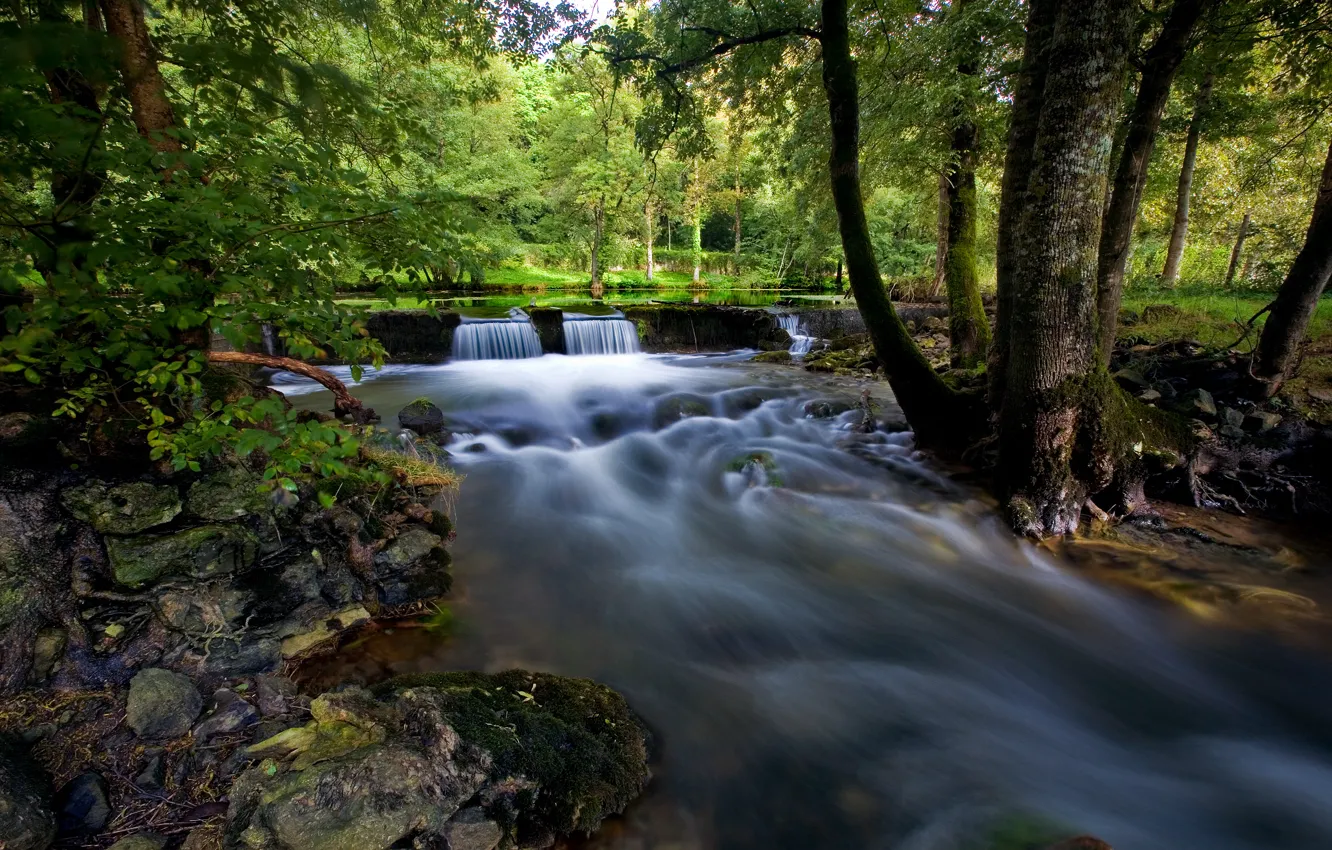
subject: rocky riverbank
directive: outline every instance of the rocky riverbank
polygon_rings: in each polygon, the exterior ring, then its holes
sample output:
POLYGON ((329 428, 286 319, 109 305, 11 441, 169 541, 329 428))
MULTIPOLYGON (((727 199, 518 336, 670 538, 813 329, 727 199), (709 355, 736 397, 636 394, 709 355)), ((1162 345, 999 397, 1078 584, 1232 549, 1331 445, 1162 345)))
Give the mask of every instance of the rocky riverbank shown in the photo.
POLYGON ((294 491, 264 487, 262 458, 223 460, 191 473, 154 466, 89 468, 67 462, 31 413, 11 413, 0 419, 0 798, 0 848, 115 847, 119 850, 282 848, 306 850, 353 850, 413 846, 472 850, 550 846, 558 835, 592 831, 641 792, 647 781, 647 730, 618 695, 597 683, 517 671, 490 676, 462 673, 386 685, 374 694, 353 689, 318 695, 300 694, 289 675, 306 659, 335 651, 348 637, 377 620, 427 616, 450 591, 450 476, 404 475, 301 482, 294 491))

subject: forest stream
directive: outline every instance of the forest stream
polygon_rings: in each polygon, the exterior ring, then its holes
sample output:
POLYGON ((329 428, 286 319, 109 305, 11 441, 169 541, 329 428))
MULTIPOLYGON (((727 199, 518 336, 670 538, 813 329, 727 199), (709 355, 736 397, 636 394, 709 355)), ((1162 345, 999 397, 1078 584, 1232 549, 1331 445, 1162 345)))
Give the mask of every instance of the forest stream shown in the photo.
MULTIPOLYGON (((1240 635, 1077 577, 1039 549, 1017 542, 976 495, 947 480, 913 451, 909 432, 859 433, 858 382, 721 357, 551 356, 385 368, 357 386, 358 395, 387 415, 423 395, 444 409, 453 436, 447 447, 466 478, 457 501, 455 629, 447 639, 420 629, 380 631, 307 673, 317 683, 377 681, 393 673, 521 667, 602 680, 623 692, 657 734, 655 777, 647 796, 591 842, 598 848, 962 848, 978 834, 1040 820, 1102 837, 1119 850, 1273 850, 1332 846, 1332 663, 1261 635, 1240 635)), ((328 408, 324 392, 286 380, 277 386, 301 406, 328 408)), ((872 389, 880 419, 899 419, 885 384, 872 389)))

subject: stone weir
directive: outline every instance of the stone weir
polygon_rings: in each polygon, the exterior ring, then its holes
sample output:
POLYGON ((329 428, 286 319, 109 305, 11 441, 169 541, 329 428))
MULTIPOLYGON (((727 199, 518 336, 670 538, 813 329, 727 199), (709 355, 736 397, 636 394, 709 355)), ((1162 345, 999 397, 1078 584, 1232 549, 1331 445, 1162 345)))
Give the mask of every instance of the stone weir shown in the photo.
POLYGON ((668 304, 631 305, 622 308, 623 316, 637 325, 642 350, 648 352, 714 352, 740 349, 785 350, 790 344, 790 337, 780 326, 775 315, 768 310, 703 304, 668 304))
MULTIPOLYGON (((707 304, 654 303, 619 307, 624 319, 635 324, 640 350, 651 353, 676 352, 717 352, 741 349, 785 350, 792 341, 781 325, 777 313, 799 316, 800 325, 809 336, 821 339, 834 339, 866 332, 863 318, 854 307, 774 309, 736 307, 707 304)), ((439 363, 455 356, 455 336, 464 319, 455 311, 441 310, 434 316, 422 310, 392 310, 373 313, 367 321, 367 332, 383 344, 392 363, 439 363)), ((525 310, 541 343, 542 354, 584 353, 573 350, 564 329, 565 315, 559 308, 542 307, 525 310)), ((931 317, 946 318, 948 309, 942 304, 902 304, 895 305, 903 320, 919 323, 931 317)))

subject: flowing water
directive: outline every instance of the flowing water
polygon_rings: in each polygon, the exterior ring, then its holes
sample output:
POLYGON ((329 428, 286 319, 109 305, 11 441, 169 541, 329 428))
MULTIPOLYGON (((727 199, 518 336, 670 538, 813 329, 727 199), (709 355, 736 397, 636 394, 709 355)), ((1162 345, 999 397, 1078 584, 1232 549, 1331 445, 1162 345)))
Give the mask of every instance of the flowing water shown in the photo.
MULTIPOLYGON (((340 661, 339 676, 370 679, 396 672, 517 666, 600 679, 622 691, 658 734, 654 785, 621 825, 593 840, 599 848, 958 850, 1019 811, 1098 835, 1120 850, 1300 850, 1332 847, 1332 665, 1250 634, 1235 635, 1079 580, 1012 538, 973 495, 945 481, 914 453, 908 433, 859 433, 858 383, 727 359, 622 355, 463 362, 374 372, 356 391, 386 415, 424 394, 451 418, 453 462, 467 475, 457 505, 457 634, 445 642, 415 630, 379 636, 340 661)), ((281 383, 299 403, 326 409, 329 400, 307 383, 281 383)), ((881 417, 897 418, 885 387, 875 386, 881 417)))
POLYGON ((794 358, 802 358, 809 353, 815 338, 810 336, 799 315, 786 313, 777 314, 778 325, 788 333, 792 340, 789 351, 794 358))
POLYGON ((496 360, 540 357, 542 353, 540 338, 530 322, 524 319, 502 320, 465 321, 454 332, 452 356, 458 360, 496 360))
POLYGON ((566 315, 563 325, 566 351, 571 355, 602 354, 629 354, 639 352, 637 325, 621 317, 595 318, 566 315))

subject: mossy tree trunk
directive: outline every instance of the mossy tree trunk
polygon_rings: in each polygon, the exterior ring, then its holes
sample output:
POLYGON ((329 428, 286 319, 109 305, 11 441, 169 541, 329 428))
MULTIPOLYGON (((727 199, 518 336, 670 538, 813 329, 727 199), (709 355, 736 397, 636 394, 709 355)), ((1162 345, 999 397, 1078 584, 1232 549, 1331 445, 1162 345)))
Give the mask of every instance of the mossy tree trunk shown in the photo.
POLYGON ((1332 143, 1330 145, 1305 243, 1296 257, 1278 294, 1263 330, 1254 360, 1253 372, 1266 396, 1275 394, 1294 369, 1298 361, 1300 348, 1320 298, 1332 276, 1332 143))
POLYGON ((951 184, 946 170, 938 177, 938 205, 936 223, 936 248, 934 280, 930 291, 931 297, 937 297, 942 290, 946 275, 946 263, 948 240, 948 225, 949 191, 951 184))
POLYGON ((1001 410, 1006 382, 1013 293, 1017 285, 1017 252, 1013 249, 1019 217, 1026 204, 1030 177, 1035 158, 1035 146, 1049 65, 1048 54, 1052 44, 1059 0, 1030 0, 1023 57, 1011 111, 997 226, 996 263, 997 290, 995 330, 987 365, 989 405, 993 411, 1001 410))
POLYGON ((1167 255, 1161 278, 1163 285, 1173 286, 1178 282, 1181 262, 1188 234, 1192 184, 1196 165, 1197 152, 1214 81, 1214 74, 1210 72, 1205 75, 1197 94, 1193 115, 1189 125, 1184 156, 1177 186, 1177 203, 1167 250, 1167 255))
POLYGON ((953 391, 932 369, 893 308, 882 281, 867 225, 859 173, 859 118, 858 83, 850 46, 847 0, 822 0, 821 9, 822 78, 829 106, 831 138, 829 165, 832 192, 850 286, 880 362, 897 399, 921 443, 957 447, 960 442, 976 434, 984 420, 976 399, 953 391))
POLYGON ((1216 0, 1175 0, 1158 36, 1143 57, 1141 76, 1133 106, 1129 114, 1123 148, 1114 167, 1113 186, 1101 230, 1097 273, 1098 346, 1102 362, 1108 365, 1113 349, 1122 294, 1123 281, 1148 169, 1159 127, 1174 79, 1190 45, 1192 36, 1203 14, 1216 0))
POLYGON ((1031 169, 1015 231, 1009 234, 1008 351, 999 421, 999 486, 1013 529, 1035 537, 1076 531, 1084 503, 1091 493, 1107 485, 1113 474, 1118 447, 1104 439, 1112 408, 1127 402, 1102 367, 1095 351, 1097 252, 1106 186, 1105 177, 1134 11, 1133 0, 1062 0, 1055 17, 1052 39, 1043 60, 1048 64, 1031 154, 1031 169))
MULTIPOLYGON (((979 133, 974 116, 974 106, 969 95, 970 83, 963 83, 968 92, 963 93, 955 104, 947 195, 947 237, 944 262, 949 313, 951 360, 955 367, 968 369, 977 367, 984 362, 991 335, 980 294, 976 258, 976 229, 977 209, 975 172, 979 155, 979 133)), ((962 79, 975 78, 977 70, 970 54, 978 48, 968 43, 962 47, 957 66, 962 79)), ((955 14, 965 14, 970 0, 961 0, 953 6, 955 14)))

